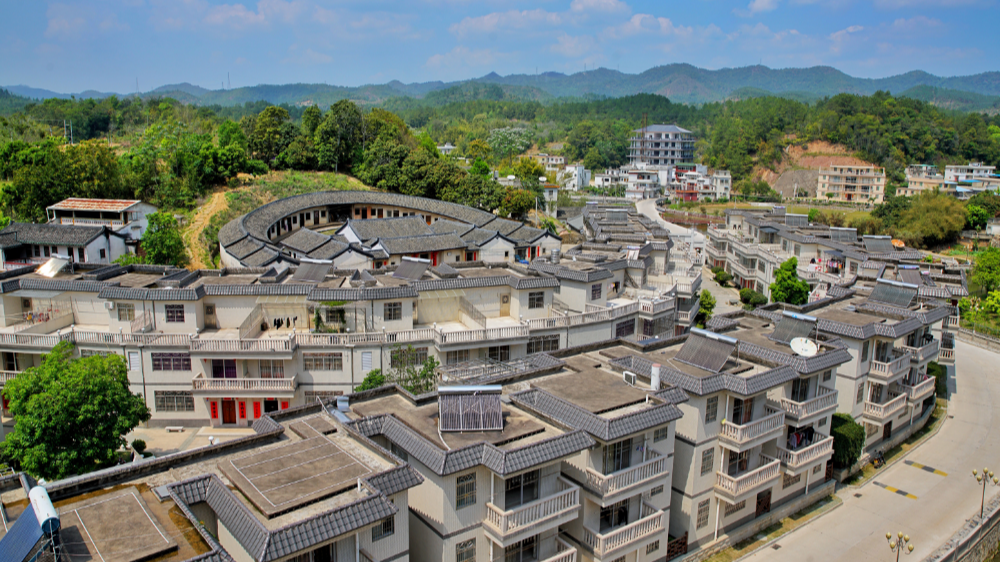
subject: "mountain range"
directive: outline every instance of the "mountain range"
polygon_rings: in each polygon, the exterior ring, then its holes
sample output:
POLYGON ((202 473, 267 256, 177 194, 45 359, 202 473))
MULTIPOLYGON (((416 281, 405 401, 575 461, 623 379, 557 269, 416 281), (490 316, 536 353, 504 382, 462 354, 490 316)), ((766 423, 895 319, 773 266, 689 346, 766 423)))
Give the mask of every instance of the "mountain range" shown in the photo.
MULTIPOLYGON (((531 75, 521 74, 503 76, 493 73, 466 81, 410 83, 392 81, 385 84, 348 87, 319 84, 262 85, 230 89, 212 90, 186 83, 165 85, 145 93, 143 97, 173 97, 183 102, 199 105, 233 105, 262 100, 272 103, 329 105, 341 99, 350 99, 367 104, 378 104, 393 98, 410 97, 434 105, 470 99, 529 99, 543 101, 555 98, 600 96, 617 97, 643 93, 661 94, 676 102, 696 104, 764 95, 775 95, 809 101, 840 93, 869 94, 882 90, 923 100, 943 107, 968 111, 1000 111, 1000 72, 993 71, 969 76, 939 77, 919 70, 879 79, 857 78, 830 67, 774 69, 762 66, 708 70, 685 64, 672 64, 652 68, 637 75, 603 68, 570 74, 551 72, 531 75)), ((23 86, 4 86, 12 94, 32 98, 106 97, 111 93, 91 91, 69 94, 23 86)))

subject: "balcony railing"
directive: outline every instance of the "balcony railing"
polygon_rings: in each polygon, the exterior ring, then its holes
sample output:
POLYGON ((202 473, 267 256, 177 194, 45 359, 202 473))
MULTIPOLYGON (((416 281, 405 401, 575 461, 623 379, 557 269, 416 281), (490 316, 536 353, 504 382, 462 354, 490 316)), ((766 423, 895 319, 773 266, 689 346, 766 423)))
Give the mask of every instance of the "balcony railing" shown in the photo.
POLYGON ((62 217, 59 220, 59 224, 66 225, 100 226, 108 226, 113 228, 117 228, 125 226, 126 222, 119 220, 97 219, 62 217))
POLYGON ((8 371, 0 371, 0 388, 8 382, 14 379, 21 372, 13 371, 8 371))
POLYGON ((68 332, 58 335, 34 334, 12 333, 6 333, 0 334, 0 346, 30 347, 35 348, 52 348, 62 341, 72 341, 72 332, 68 332))
POLYGON ((801 420, 830 408, 836 407, 838 394, 836 390, 831 390, 823 388, 818 389, 824 392, 813 398, 803 402, 799 402, 786 398, 781 398, 776 401, 768 401, 772 404, 778 407, 785 412, 786 416, 793 419, 801 420))
POLYGON ((738 497, 759 487, 778 477, 780 473, 780 461, 760 454, 760 467, 740 475, 731 476, 722 472, 717 472, 717 480, 715 488, 733 498, 738 497))
POLYGON ((879 404, 866 401, 864 404, 863 415, 873 420, 880 422, 885 421, 905 407, 907 400, 907 394, 901 394, 897 395, 893 395, 889 401, 883 404, 879 404))
POLYGON ((273 392, 294 392, 296 388, 296 377, 286 378, 207 378, 202 373, 192 379, 192 390, 196 392, 258 392, 262 391, 273 392))
POLYGON ((799 468, 807 464, 831 454, 833 450, 833 437, 827 437, 806 447, 792 451, 779 446, 777 449, 777 459, 784 465, 790 468, 799 468))
POLYGON ((73 341, 78 344, 107 345, 133 345, 175 347, 189 347, 191 343, 191 336, 187 334, 128 333, 99 332, 91 331, 74 331, 72 335, 73 341))
POLYGON ((529 326, 523 325, 496 328, 471 330, 466 330, 451 332, 434 331, 434 342, 439 345, 444 345, 462 343, 472 343, 481 342, 486 343, 510 339, 525 338, 529 337, 529 326))
POLYGON ((646 453, 652 457, 642 463, 630 468, 610 474, 602 474, 588 467, 585 471, 586 487, 603 497, 613 495, 664 475, 666 471, 666 459, 655 451, 650 450, 646 453))
POLYGON ((949 316, 944 319, 943 327, 946 329, 957 328, 960 324, 960 320, 958 316, 949 316))
POLYGON ((935 391, 936 379, 931 377, 924 380, 914 385, 903 383, 899 386, 904 390, 904 393, 910 402, 916 402, 925 398, 935 391))
POLYGON ((487 503, 487 511, 486 522, 502 536, 518 532, 526 528, 559 516, 576 509, 580 506, 579 487, 572 484, 560 477, 558 483, 559 492, 555 495, 544 498, 504 511, 491 503, 487 503))
POLYGON ((902 348, 911 352, 911 357, 912 361, 917 363, 925 361, 935 356, 938 352, 940 343, 939 340, 932 340, 932 341, 921 347, 902 346, 902 348))
POLYGON ((953 363, 955 360, 955 350, 946 348, 939 348, 939 354, 938 358, 939 362, 953 363))
POLYGON ((700 299, 696 299, 689 310, 686 311, 682 310, 678 310, 677 315, 677 321, 683 323, 691 324, 697 315, 700 307, 700 299))
POLYGON ((434 339, 435 332, 431 327, 422 329, 388 332, 366 332, 339 334, 318 334, 314 333, 298 334, 294 337, 297 345, 309 347, 324 347, 355 344, 374 344, 430 341, 434 339))
POLYGON ((576 562, 577 558, 577 549, 564 541, 556 536, 557 554, 547 559, 541 562, 576 562))
POLYGON ((264 353, 285 352, 291 352, 295 346, 293 338, 283 339, 273 339, 238 339, 234 340, 214 339, 193 339, 190 343, 192 352, 208 352, 235 353, 258 352, 264 353))
POLYGON ((612 552, 629 546, 655 533, 662 532, 663 528, 662 512, 642 502, 642 518, 632 523, 616 529, 609 530, 604 534, 594 531, 585 525, 583 529, 583 542, 593 549, 595 555, 603 557, 612 552))
POLYGON ((869 371, 869 375, 874 378, 885 381, 903 374, 909 370, 910 364, 910 353, 906 351, 893 350, 892 354, 889 358, 893 359, 887 362, 872 360, 869 371))
POLYGON ((655 301, 639 301, 640 309, 643 313, 650 314, 657 314, 669 310, 673 310, 674 306, 674 301, 671 299, 654 302, 655 301))
POLYGON ((720 434, 720 438, 725 441, 737 446, 743 446, 763 436, 773 433, 777 435, 784 426, 784 411, 778 411, 760 419, 743 425, 739 425, 732 422, 726 421, 722 426, 720 434))

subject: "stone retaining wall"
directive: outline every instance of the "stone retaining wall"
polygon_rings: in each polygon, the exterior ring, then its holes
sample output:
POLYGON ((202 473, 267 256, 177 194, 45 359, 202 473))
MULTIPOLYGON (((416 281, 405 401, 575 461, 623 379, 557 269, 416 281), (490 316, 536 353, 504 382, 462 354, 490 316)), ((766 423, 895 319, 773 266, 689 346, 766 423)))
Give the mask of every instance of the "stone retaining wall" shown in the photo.
POLYGON ((987 335, 963 328, 959 328, 955 331, 956 339, 990 351, 1000 353, 1000 340, 987 335))
POLYGON ((985 562, 989 560, 996 554, 1000 540, 1000 495, 996 495, 985 507, 985 525, 980 526, 980 515, 977 511, 970 520, 945 544, 929 556, 925 558, 923 562, 985 562))

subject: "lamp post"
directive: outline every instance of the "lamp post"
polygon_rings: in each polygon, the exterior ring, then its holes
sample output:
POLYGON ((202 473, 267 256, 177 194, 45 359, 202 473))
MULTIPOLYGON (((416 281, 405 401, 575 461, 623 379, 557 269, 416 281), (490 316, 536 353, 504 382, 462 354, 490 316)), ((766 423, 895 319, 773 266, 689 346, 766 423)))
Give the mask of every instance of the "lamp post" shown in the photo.
POLYGON ((891 532, 886 532, 886 537, 890 550, 896 553, 896 561, 898 562, 900 558, 900 554, 905 551, 907 555, 911 554, 914 549, 914 545, 910 541, 910 537, 899 531, 895 538, 891 532))
POLYGON ((984 514, 985 496, 985 491, 989 483, 995 486, 1000 485, 1000 479, 994 476, 994 473, 985 467, 980 475, 977 469, 973 469, 972 474, 976 478, 977 482, 982 484, 983 488, 982 492, 981 505, 980 519, 981 523, 984 514))

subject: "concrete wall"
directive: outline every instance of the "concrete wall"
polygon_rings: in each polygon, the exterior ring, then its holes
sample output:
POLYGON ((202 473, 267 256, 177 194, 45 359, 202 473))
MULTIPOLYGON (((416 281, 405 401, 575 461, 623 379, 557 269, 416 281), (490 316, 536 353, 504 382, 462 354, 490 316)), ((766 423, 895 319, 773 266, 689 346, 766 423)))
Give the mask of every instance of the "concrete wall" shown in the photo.
POLYGON ((979 512, 972 514, 970 520, 942 546, 929 556, 925 558, 923 562, 985 562, 992 561, 998 550, 998 542, 1000 542, 1000 494, 992 498, 985 508, 985 514, 981 523, 979 512))

